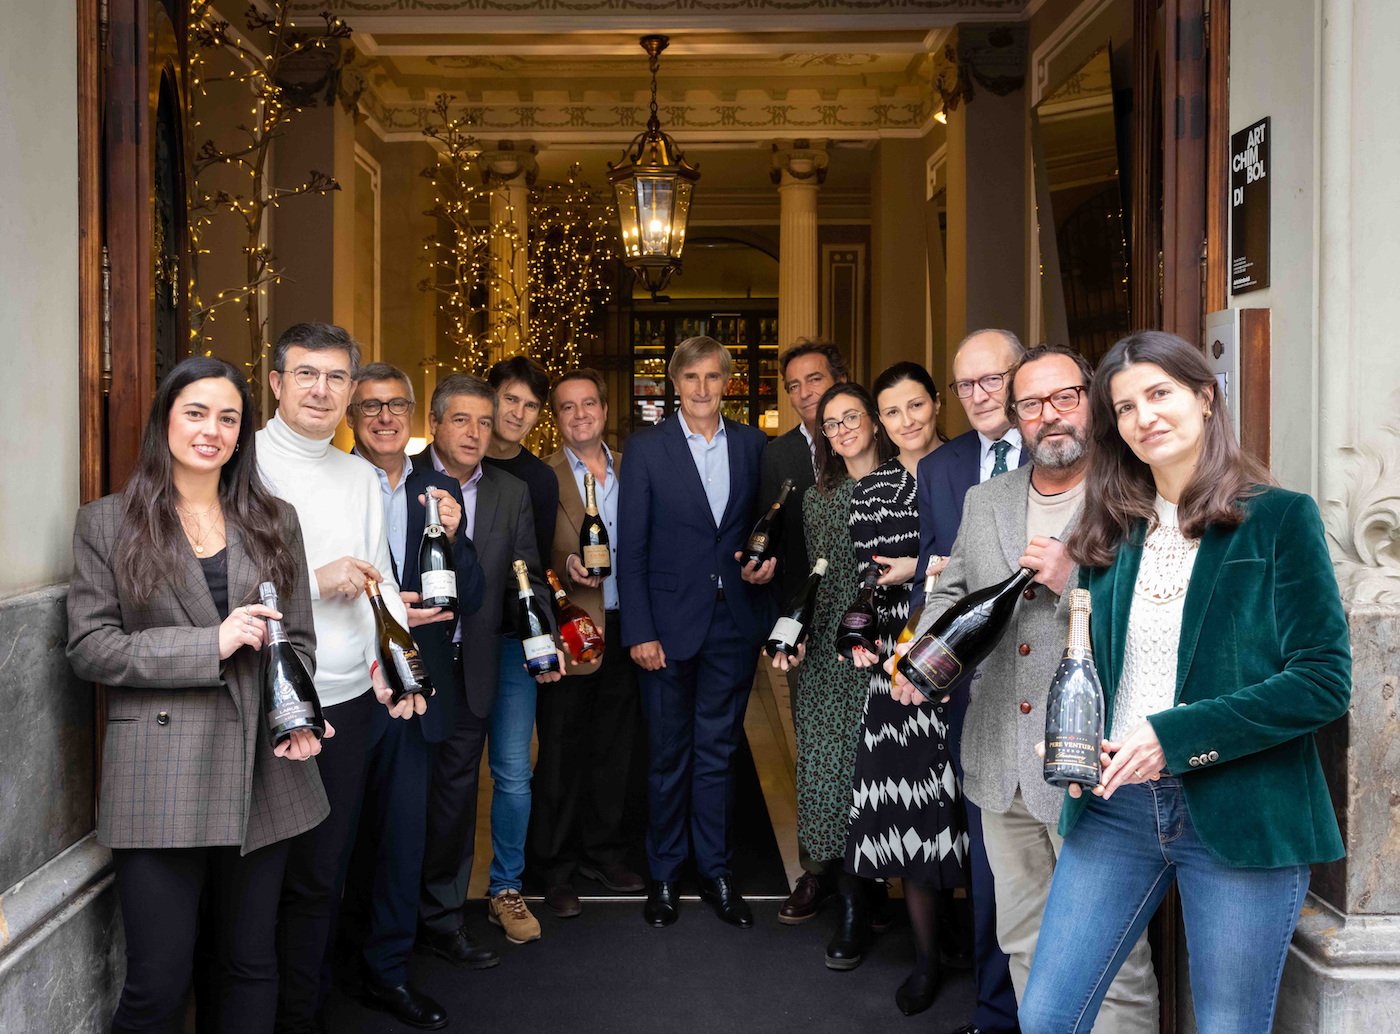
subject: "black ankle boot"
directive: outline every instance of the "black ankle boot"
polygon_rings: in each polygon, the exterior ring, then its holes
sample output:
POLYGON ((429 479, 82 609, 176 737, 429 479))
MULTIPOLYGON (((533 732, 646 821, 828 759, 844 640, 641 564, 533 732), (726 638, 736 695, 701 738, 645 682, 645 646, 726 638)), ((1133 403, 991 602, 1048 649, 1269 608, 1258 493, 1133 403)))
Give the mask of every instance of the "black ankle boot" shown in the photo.
POLYGON ((927 963, 916 962, 915 970, 911 973, 896 991, 895 1000, 900 1012, 907 1016, 918 1014, 928 1009, 935 999, 940 981, 940 971, 936 957, 927 963))
POLYGON ((825 963, 828 968, 835 970, 852 970, 861 964, 864 948, 870 937, 870 916, 865 881, 842 871, 838 878, 838 891, 840 898, 840 915, 837 929, 826 950, 825 963))

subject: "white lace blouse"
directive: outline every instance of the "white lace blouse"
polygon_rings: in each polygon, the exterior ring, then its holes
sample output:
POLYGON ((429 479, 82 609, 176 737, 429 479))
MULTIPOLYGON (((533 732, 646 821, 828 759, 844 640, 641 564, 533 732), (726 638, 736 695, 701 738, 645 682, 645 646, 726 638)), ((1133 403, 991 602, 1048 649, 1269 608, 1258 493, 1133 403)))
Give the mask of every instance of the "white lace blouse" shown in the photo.
POLYGON ((1121 741, 1150 715, 1173 707, 1176 687, 1178 648, 1186 593, 1200 540, 1185 538, 1177 524, 1177 507, 1158 495, 1155 501, 1157 522, 1145 538, 1128 621, 1123 670, 1115 698, 1111 736, 1121 741))

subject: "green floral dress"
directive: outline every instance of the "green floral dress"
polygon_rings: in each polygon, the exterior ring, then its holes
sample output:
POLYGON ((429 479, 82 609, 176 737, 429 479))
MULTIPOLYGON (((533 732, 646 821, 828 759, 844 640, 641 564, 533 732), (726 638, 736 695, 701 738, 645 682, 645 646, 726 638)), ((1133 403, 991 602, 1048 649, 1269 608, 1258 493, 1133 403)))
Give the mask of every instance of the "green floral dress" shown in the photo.
POLYGON ((814 562, 823 556, 829 564, 819 592, 812 625, 808 632, 806 657, 792 681, 796 699, 798 837, 814 861, 843 859, 851 804, 851 786, 870 674, 840 660, 834 647, 838 621, 856 594, 858 571, 850 534, 850 507, 855 482, 847 479, 828 497, 814 487, 805 492, 803 511, 809 558, 814 562))

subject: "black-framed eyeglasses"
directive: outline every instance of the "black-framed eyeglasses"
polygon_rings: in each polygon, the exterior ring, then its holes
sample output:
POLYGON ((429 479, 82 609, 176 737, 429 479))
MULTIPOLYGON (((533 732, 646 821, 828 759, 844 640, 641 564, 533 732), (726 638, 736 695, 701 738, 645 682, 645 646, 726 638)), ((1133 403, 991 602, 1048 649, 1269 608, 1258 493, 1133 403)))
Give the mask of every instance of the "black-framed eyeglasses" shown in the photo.
POLYGON ((970 379, 956 380, 949 385, 957 398, 970 398, 973 394, 975 387, 980 386, 985 393, 991 395, 1001 390, 1005 384, 1008 371, 988 374, 976 379, 970 379))
POLYGON ((301 366, 290 371, 290 375, 298 387, 304 390, 313 389, 323 376, 329 389, 340 391, 347 389, 351 382, 351 377, 348 372, 341 370, 322 371, 308 366, 301 366))
POLYGON ((851 430, 857 429, 865 418, 865 413, 858 411, 851 411, 839 419, 829 419, 824 421, 819 425, 823 436, 830 438, 839 433, 842 427, 851 430))
POLYGON ((1032 397, 1017 400, 1014 404, 1014 409, 1019 419, 1026 421, 1037 419, 1043 415, 1044 405, 1048 402, 1058 413, 1068 413, 1077 408, 1083 394, 1087 389, 1084 385, 1079 385, 1059 389, 1045 397, 1032 397))
POLYGON ((361 415, 372 418, 378 416, 386 406, 392 415, 404 415, 412 409, 414 404, 411 400, 403 397, 396 397, 386 401, 377 399, 366 399, 356 404, 355 408, 361 415))

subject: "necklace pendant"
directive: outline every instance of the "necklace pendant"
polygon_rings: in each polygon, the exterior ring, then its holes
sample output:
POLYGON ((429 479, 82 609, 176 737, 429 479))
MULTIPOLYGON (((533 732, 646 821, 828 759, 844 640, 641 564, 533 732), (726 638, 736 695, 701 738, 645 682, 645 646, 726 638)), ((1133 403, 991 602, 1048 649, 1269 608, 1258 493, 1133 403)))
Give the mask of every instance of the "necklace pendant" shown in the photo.
POLYGON ((196 544, 194 547, 195 551, 198 556, 203 556, 204 552, 204 548, 202 544, 196 544))

